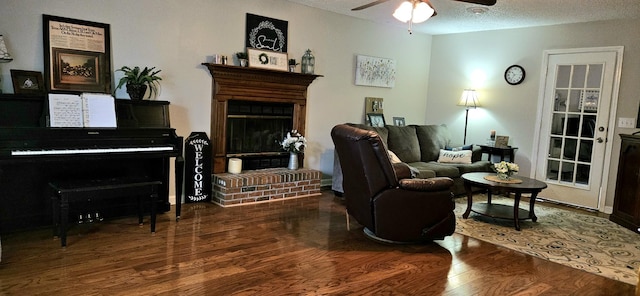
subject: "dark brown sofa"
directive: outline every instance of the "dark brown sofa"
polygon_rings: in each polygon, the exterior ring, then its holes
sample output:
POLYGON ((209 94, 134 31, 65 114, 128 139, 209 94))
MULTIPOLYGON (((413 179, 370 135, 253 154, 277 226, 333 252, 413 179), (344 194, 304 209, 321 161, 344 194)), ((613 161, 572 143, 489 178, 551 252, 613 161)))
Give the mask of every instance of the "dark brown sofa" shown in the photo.
MULTIPOLYGON (((411 125, 402 127, 396 126, 374 127, 361 124, 354 124, 348 123, 347 125, 366 130, 375 131, 389 150, 394 152, 401 161, 409 165, 415 171, 415 177, 421 178, 440 177, 448 177, 454 179, 454 185, 452 189, 454 195, 460 195, 465 193, 463 181, 459 176, 468 172, 492 172, 491 163, 486 160, 481 160, 482 156, 481 147, 474 145, 470 145, 472 150, 471 163, 444 163, 438 162, 441 149, 452 149, 462 146, 451 143, 451 137, 446 125, 411 125)), ((332 190, 338 194, 343 194, 342 175, 339 156, 335 155, 334 164, 332 190)))

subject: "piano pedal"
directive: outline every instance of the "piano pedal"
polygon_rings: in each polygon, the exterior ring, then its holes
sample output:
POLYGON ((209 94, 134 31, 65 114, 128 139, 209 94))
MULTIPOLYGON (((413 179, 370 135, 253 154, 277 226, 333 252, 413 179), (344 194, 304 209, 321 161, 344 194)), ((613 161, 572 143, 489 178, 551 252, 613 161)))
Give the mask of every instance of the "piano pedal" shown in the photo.
POLYGON ((93 223, 94 220, 93 219, 91 215, 92 214, 87 214, 87 222, 89 223, 93 223))
POLYGON ((82 214, 80 214, 78 220, 77 224, 78 223, 79 224, 83 224, 84 222, 84 218, 82 214))
POLYGON ((101 222, 105 219, 101 216, 99 212, 95 212, 95 219, 97 222, 101 222))

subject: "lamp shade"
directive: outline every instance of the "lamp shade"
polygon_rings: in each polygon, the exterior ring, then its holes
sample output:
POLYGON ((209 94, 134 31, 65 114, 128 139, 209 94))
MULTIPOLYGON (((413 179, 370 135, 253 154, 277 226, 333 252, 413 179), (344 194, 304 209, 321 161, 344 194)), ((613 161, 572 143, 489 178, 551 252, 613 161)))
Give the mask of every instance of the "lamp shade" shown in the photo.
POLYGON ((415 23, 420 23, 425 21, 431 17, 434 14, 435 10, 428 5, 428 4, 424 2, 420 2, 420 3, 416 5, 414 10, 413 11, 413 15, 412 22, 415 23))
POLYGON ((0 62, 9 62, 13 60, 13 59, 9 53, 6 46, 3 35, 0 35, 0 62))
POLYGON ((433 15, 435 11, 431 6, 424 2, 415 3, 419 1, 413 1, 405 1, 397 8, 393 14, 395 18, 402 22, 420 23, 425 21, 433 15))
POLYGON ((465 89, 462 94, 460 100, 457 105, 460 106, 464 106, 467 108, 475 108, 480 106, 477 93, 476 90, 470 89, 465 89))
POLYGON ((393 16, 400 21, 405 23, 411 20, 412 18, 413 5, 410 1, 405 1, 394 11, 393 16))

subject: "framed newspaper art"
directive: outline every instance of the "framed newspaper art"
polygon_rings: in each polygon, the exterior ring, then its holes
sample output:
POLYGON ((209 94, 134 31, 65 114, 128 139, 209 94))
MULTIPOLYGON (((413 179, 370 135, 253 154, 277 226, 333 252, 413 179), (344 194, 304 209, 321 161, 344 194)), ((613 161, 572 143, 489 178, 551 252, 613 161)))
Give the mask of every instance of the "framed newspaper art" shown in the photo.
POLYGON ((95 92, 102 93, 111 93, 111 77, 110 26, 107 24, 47 15, 43 15, 45 76, 45 82, 48 90, 52 92, 67 93, 95 92))

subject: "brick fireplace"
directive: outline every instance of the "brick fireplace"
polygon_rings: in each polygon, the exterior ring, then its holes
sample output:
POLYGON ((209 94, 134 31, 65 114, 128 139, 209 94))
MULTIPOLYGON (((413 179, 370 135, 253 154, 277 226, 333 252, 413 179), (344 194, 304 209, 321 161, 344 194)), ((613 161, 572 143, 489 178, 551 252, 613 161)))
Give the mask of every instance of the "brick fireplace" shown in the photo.
POLYGON ((264 120, 250 125, 277 125, 274 131, 265 134, 279 133, 279 136, 269 136, 257 141, 251 140, 252 144, 263 140, 266 144, 274 144, 276 140, 281 141, 287 130, 296 129, 304 135, 305 130, 306 114, 307 88, 319 75, 305 74, 255 68, 205 63, 212 76, 211 126, 209 135, 212 143, 212 168, 214 173, 223 173, 227 171, 228 162, 230 158, 243 158, 243 169, 250 169, 286 166, 286 152, 268 147, 262 151, 256 151, 252 149, 248 151, 237 151, 238 144, 234 139, 250 139, 252 136, 238 136, 238 129, 232 131, 233 123, 239 119, 238 115, 245 115, 258 119, 270 115, 270 119, 279 118, 287 118, 288 124, 274 124, 272 119, 268 124, 264 120), (276 164, 262 167, 245 167, 245 164, 255 163, 260 161, 276 164), (246 112, 240 114, 233 114, 234 106, 246 112), (260 109, 259 113, 252 113, 251 108, 260 109), (280 110, 281 114, 273 113, 275 109, 280 110), (234 138, 230 139, 231 134, 234 138))
POLYGON ((212 75, 211 125, 209 134, 212 143, 213 197, 212 201, 224 207, 296 198, 320 194, 320 185, 321 173, 315 170, 305 169, 287 170, 288 153, 282 150, 276 142, 282 140, 287 131, 297 129, 300 133, 305 134, 307 87, 320 75, 305 74, 255 68, 204 63, 212 75), (242 158, 242 174, 233 174, 227 173, 229 158, 242 158))

